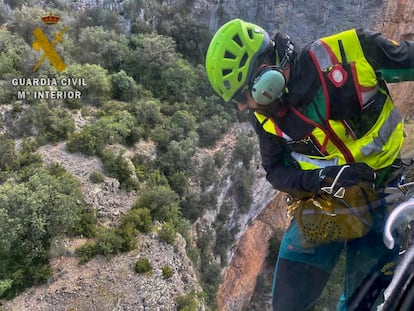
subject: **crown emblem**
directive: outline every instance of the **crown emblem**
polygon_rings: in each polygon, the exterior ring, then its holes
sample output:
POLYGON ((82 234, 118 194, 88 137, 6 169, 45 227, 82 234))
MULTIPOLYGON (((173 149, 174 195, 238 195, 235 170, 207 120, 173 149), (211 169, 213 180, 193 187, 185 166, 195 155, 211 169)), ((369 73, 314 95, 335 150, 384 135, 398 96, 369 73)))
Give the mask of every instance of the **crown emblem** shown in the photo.
POLYGON ((60 18, 60 17, 56 15, 52 15, 50 12, 49 15, 42 16, 41 18, 42 22, 49 25, 52 24, 57 24, 59 22, 60 18))

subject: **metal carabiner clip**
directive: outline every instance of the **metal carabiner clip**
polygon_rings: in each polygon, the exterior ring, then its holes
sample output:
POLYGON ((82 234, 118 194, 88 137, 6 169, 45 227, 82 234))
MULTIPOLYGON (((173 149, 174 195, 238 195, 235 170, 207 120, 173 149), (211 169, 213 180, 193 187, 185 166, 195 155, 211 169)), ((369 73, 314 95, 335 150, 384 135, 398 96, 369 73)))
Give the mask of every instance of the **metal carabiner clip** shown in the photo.
POLYGON ((334 193, 333 194, 335 186, 339 179, 339 178, 345 169, 350 167, 350 165, 344 165, 337 174, 334 180, 331 185, 331 186, 326 187, 322 187, 321 190, 322 191, 328 194, 340 199, 344 198, 346 190, 344 187, 341 187, 334 193))

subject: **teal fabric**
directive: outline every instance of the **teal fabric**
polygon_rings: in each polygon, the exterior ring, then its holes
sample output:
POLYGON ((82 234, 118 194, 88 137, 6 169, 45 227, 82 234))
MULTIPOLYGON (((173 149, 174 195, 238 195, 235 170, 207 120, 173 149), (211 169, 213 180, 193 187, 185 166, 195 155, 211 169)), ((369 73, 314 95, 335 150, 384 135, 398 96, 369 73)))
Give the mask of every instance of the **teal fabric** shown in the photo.
MULTIPOLYGON (((345 263, 344 292, 338 302, 337 311, 346 311, 349 299, 365 278, 376 271, 380 271, 381 277, 386 285, 391 281, 392 275, 392 270, 395 266, 395 262, 398 256, 398 247, 391 251, 384 246, 382 236, 382 230, 385 219, 385 214, 381 210, 376 210, 375 217, 376 227, 366 236, 362 238, 345 242, 334 242, 313 247, 304 247, 301 242, 300 232, 298 226, 295 221, 292 221, 282 241, 275 270, 273 285, 273 295, 275 296, 275 290, 281 291, 275 297, 292 296, 295 294, 286 292, 290 291, 294 291, 294 285, 300 282, 304 284, 310 284, 318 282, 325 282, 325 275, 330 275, 338 261, 338 259, 343 251, 346 259, 345 263), (278 281, 279 276, 278 269, 278 264, 281 260, 291 262, 296 267, 291 269, 292 273, 289 278, 293 284, 280 284, 278 281), (308 280, 309 276, 306 272, 309 266, 315 267, 321 271, 321 275, 320 279, 308 280), (298 265, 303 265, 303 269, 297 269, 298 265)), ((308 301, 315 302, 318 297, 302 297, 297 299, 308 301)), ((311 278, 318 278, 317 275, 313 274, 311 278)), ((318 295, 313 292, 312 295, 318 295)), ((286 283, 285 279, 282 283, 286 283)))

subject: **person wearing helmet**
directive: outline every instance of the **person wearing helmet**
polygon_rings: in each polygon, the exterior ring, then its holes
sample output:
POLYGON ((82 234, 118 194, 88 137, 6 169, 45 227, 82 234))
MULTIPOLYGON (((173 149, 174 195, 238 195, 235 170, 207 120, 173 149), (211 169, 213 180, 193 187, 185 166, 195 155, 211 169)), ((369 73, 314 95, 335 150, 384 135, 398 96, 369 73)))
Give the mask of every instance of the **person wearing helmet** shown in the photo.
POLYGON ((235 103, 239 110, 248 110, 259 140, 262 164, 273 187, 289 194, 296 207, 313 206, 313 211, 318 210, 331 217, 332 221, 318 222, 323 217, 313 217, 314 221, 304 225, 305 214, 298 214, 298 208, 292 212, 293 218, 282 240, 274 273, 272 305, 275 311, 307 310, 313 306, 321 294, 342 252, 346 255, 346 267, 344 279, 344 291, 338 303, 338 310, 369 310, 382 299, 380 294, 391 280, 393 266, 398 255, 398 247, 391 251, 382 244, 382 228, 388 210, 372 189, 399 183, 402 178, 400 152, 403 141, 403 121, 390 96, 386 83, 414 80, 414 42, 390 40, 378 33, 360 29, 351 29, 310 42, 299 49, 287 34, 278 32, 272 37, 260 26, 235 18, 221 26, 211 40, 206 57, 206 70, 211 86, 224 101, 235 103), (328 214, 326 206, 335 209, 338 204, 352 210, 354 206, 364 205, 365 211, 355 217, 355 224, 340 222, 333 209, 328 214), (358 302, 355 298, 363 289, 364 283, 372 274, 378 277, 366 294, 367 301, 358 302))

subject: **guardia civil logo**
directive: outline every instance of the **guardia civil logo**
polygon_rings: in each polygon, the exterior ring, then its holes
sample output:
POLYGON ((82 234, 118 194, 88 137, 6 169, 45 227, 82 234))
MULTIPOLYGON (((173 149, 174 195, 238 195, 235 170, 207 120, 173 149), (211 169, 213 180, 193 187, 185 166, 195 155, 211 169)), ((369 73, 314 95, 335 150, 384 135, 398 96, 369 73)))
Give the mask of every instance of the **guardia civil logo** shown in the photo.
MULTIPOLYGON (((32 71, 35 73, 45 60, 48 60, 56 70, 61 71, 65 70, 66 66, 64 62, 61 57, 55 49, 55 47, 59 42, 63 42, 63 34, 67 31, 67 27, 63 26, 59 32, 55 32, 53 40, 49 42, 49 39, 42 29, 43 28, 38 27, 33 30, 33 34, 35 39, 32 44, 33 49, 42 53, 42 55, 34 66, 32 71)), ((60 21, 60 17, 56 15, 49 14, 41 17, 42 22, 47 26, 51 26, 55 27, 60 21)))

